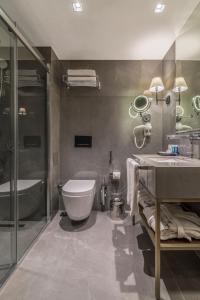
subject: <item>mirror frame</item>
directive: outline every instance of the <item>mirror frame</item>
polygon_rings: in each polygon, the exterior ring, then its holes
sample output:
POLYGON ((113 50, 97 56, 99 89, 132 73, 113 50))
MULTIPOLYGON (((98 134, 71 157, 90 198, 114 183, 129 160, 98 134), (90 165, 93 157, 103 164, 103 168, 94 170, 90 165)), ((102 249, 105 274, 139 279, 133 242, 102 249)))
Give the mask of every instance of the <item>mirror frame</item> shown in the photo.
POLYGON ((140 95, 136 97, 133 101, 131 105, 133 109, 136 113, 143 113, 147 111, 150 108, 151 104, 151 103, 150 99, 146 96, 144 95, 140 95), (136 104, 136 102, 141 98, 145 99, 146 103, 142 108, 139 108, 136 104))

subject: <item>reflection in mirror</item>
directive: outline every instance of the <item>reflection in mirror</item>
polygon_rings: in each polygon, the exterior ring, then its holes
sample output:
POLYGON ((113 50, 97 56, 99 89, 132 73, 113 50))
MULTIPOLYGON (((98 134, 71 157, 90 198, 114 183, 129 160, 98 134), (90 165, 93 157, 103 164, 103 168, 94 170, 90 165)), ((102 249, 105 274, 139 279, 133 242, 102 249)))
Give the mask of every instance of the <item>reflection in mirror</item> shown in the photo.
POLYGON ((178 93, 178 101, 180 107, 181 101, 181 93, 182 93, 188 90, 188 87, 184 78, 182 77, 176 77, 175 79, 175 83, 173 91, 176 93, 178 93))
POLYGON ((176 107, 176 117, 182 118, 184 115, 184 108, 182 106, 178 105, 176 107))
POLYGON ((182 29, 176 41, 176 78, 173 91, 175 92, 177 104, 176 115, 176 130, 181 131, 196 130, 200 128, 200 83, 200 38, 199 40, 200 32, 200 4, 199 4, 182 29))
POLYGON ((176 108, 176 130, 177 132, 182 131, 192 130, 192 127, 188 125, 182 123, 184 122, 182 121, 185 117, 184 116, 184 109, 181 105, 177 105, 176 108))
POLYGON ((200 112, 200 96, 198 95, 194 97, 193 96, 192 103, 194 110, 197 114, 198 116, 200 112))

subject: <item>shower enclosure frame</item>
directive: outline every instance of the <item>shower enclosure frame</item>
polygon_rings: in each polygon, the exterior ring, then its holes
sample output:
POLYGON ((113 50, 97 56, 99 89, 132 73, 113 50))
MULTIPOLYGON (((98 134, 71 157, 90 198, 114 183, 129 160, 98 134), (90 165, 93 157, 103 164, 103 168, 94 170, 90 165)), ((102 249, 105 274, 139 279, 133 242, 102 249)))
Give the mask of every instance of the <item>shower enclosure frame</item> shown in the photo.
POLYGON ((30 42, 27 40, 17 27, 15 23, 11 20, 4 10, 0 7, 0 16, 1 18, 11 30, 24 45, 33 55, 40 63, 46 70, 48 72, 49 72, 49 68, 48 67, 43 60, 43 59, 39 52, 31 46, 30 42))
POLYGON ((49 73, 49 68, 44 62, 42 57, 37 49, 33 48, 29 42, 20 31, 15 24, 0 6, 0 18, 7 28, 12 32, 14 37, 13 41, 12 56, 12 70, 11 75, 12 87, 11 92, 12 106, 13 106, 11 114, 12 130, 13 128, 12 135, 13 133, 12 140, 13 144, 11 149, 12 155, 12 171, 10 180, 11 184, 11 188, 10 193, 11 200, 14 206, 14 237, 12 242, 15 244, 15 250, 11 249, 13 256, 13 263, 9 270, 5 276, 2 284, 4 284, 7 279, 15 268, 18 263, 22 260, 31 247, 34 242, 46 227, 50 221, 50 211, 49 174, 50 166, 49 139, 50 135, 49 130, 49 107, 48 84, 47 84, 49 73), (28 49, 33 56, 40 64, 44 68, 46 72, 46 105, 45 109, 46 115, 46 120, 45 131, 47 136, 45 136, 46 146, 46 151, 47 157, 45 162, 46 168, 46 179, 47 183, 46 194, 46 223, 36 237, 32 241, 25 251, 22 257, 18 259, 17 250, 18 252, 17 245, 18 223, 19 220, 18 215, 17 187, 18 173, 18 111, 18 92, 17 88, 18 70, 18 54, 17 52, 18 48, 17 44, 18 40, 22 43, 25 48, 28 49))

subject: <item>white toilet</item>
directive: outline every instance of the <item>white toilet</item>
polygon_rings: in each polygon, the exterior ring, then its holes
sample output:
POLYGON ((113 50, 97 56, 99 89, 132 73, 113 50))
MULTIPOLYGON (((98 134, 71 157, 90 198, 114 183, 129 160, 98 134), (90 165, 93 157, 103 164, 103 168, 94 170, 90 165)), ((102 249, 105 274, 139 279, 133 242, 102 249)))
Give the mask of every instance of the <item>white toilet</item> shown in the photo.
POLYGON ((65 208, 65 209, 68 215, 71 220, 78 221, 86 219, 90 214, 92 209, 93 204, 96 190, 96 181, 94 180, 70 180, 63 186, 62 191, 63 200, 65 208))

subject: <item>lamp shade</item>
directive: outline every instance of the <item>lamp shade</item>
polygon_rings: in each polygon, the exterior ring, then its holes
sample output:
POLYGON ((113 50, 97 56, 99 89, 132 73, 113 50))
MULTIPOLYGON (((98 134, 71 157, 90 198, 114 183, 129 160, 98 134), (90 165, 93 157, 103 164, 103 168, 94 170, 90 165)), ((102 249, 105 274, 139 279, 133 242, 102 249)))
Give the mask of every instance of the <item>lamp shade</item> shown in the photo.
POLYGON ((188 88, 188 87, 184 78, 182 77, 177 77, 175 80, 175 84, 173 90, 175 92, 183 92, 189 89, 188 88))
POLYGON ((150 92, 160 92, 164 90, 164 85, 162 79, 159 77, 154 77, 151 82, 150 89, 149 88, 150 92))

